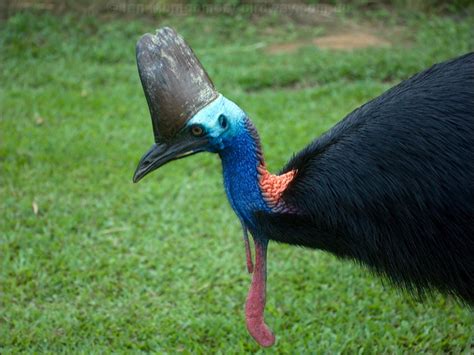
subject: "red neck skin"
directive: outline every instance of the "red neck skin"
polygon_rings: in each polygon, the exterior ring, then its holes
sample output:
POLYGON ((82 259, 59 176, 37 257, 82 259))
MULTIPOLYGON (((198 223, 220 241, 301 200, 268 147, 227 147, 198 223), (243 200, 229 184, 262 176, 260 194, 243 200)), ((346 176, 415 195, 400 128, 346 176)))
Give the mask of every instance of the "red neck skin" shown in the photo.
POLYGON ((289 183, 292 181, 296 174, 296 170, 292 170, 281 175, 274 175, 268 172, 264 163, 261 163, 257 168, 259 179, 259 183, 263 198, 267 204, 272 210, 274 212, 286 212, 291 213, 295 211, 283 201, 282 196, 289 183))
POLYGON ((247 328, 252 337, 263 347, 268 347, 273 345, 275 341, 275 337, 272 332, 265 323, 264 318, 264 311, 266 300, 266 256, 268 241, 254 238, 255 248, 255 266, 253 272, 252 283, 248 295, 245 308, 246 316, 246 322, 247 328))

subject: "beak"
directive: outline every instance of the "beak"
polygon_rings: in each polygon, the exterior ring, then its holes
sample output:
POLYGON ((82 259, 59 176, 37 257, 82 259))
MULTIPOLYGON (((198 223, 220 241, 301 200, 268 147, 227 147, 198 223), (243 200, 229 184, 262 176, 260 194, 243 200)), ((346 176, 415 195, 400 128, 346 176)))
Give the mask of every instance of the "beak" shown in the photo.
POLYGON ((136 183, 142 179, 143 177, 167 163, 171 161, 186 157, 202 151, 207 144, 207 139, 201 139, 194 139, 175 142, 163 143, 156 143, 151 147, 147 153, 145 153, 139 162, 133 177, 133 182, 136 183))

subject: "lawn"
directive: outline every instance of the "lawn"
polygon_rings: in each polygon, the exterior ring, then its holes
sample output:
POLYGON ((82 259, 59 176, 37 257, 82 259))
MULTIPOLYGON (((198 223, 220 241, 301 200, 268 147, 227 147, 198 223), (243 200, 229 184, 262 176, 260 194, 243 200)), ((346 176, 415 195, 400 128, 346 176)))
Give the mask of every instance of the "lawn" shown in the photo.
POLYGON ((274 14, 250 20, 247 16, 167 16, 143 19, 103 18, 26 12, 9 18, 0 29, 0 353, 57 352, 95 353, 152 351, 156 352, 239 353, 243 352, 310 353, 333 353, 472 352, 473 312, 447 296, 435 295, 422 303, 370 274, 366 269, 321 252, 271 243, 269 250, 267 321, 278 337, 273 349, 262 351, 246 332, 243 308, 251 277, 246 272, 240 226, 223 192, 220 162, 216 156, 202 154, 167 165, 135 186, 131 179, 139 157, 153 142, 148 110, 135 65, 135 44, 140 35, 165 25, 173 26, 188 39, 220 91, 246 110, 260 131, 269 168, 276 172, 289 157, 358 106, 425 67, 474 49, 472 17, 413 14, 406 15, 381 12, 349 16, 341 14, 317 24, 300 24, 274 14), (314 39, 335 34, 364 32, 380 39, 378 46, 350 50, 314 47, 314 39))

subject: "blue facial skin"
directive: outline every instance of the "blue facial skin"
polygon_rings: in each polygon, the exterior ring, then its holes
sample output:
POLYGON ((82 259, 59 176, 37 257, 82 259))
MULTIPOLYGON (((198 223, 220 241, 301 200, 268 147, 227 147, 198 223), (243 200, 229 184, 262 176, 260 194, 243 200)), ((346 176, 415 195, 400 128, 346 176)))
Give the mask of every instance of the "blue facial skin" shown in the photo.
POLYGON ((202 109, 188 121, 187 126, 190 127, 196 125, 200 125, 203 129, 210 142, 207 148, 208 152, 218 153, 226 147, 232 145, 233 139, 236 136, 244 129, 246 117, 246 113, 234 103, 220 94, 219 97, 202 109), (226 124, 222 124, 224 119, 226 124))
POLYGON ((232 207, 240 219, 249 229, 254 230, 255 225, 253 215, 254 211, 270 211, 262 196, 259 184, 257 167, 261 162, 258 156, 259 143, 248 129, 248 118, 244 111, 231 101, 221 95, 218 98, 202 109, 188 121, 187 126, 199 125, 209 140, 207 151, 219 154, 222 162, 225 191, 232 207))

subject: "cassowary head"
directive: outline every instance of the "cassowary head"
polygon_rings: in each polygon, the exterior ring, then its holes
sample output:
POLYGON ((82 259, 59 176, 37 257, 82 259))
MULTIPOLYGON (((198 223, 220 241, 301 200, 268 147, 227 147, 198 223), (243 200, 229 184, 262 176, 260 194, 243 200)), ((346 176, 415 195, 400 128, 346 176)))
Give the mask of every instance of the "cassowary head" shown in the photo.
POLYGON ((270 175, 266 171, 256 130, 244 112, 234 103, 217 92, 208 76, 192 51, 178 34, 170 28, 164 28, 155 35, 144 35, 137 44, 137 60, 139 73, 149 107, 154 130, 155 144, 141 159, 133 177, 135 183, 150 172, 171 161, 205 151, 220 154, 224 169, 224 183, 228 197, 243 226, 248 270, 254 274, 246 305, 247 328, 254 338, 264 346, 271 346, 276 339, 263 321, 265 302, 266 256, 267 240, 263 238, 256 238, 252 230, 255 226, 254 210, 268 211, 274 204, 272 198, 279 194, 282 184, 272 184, 270 175), (246 229, 251 229, 255 245, 255 268, 253 264, 246 229))
POLYGON ((220 94, 216 91, 212 82, 191 49, 175 31, 169 28, 163 28, 155 35, 145 34, 137 44, 137 58, 139 74, 146 96, 152 119, 155 139, 155 143, 140 161, 133 178, 136 183, 150 172, 169 162, 203 151, 218 153, 232 144, 232 140, 237 136, 245 124, 246 114, 237 105, 220 94))

